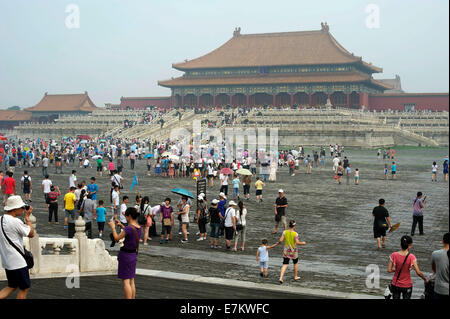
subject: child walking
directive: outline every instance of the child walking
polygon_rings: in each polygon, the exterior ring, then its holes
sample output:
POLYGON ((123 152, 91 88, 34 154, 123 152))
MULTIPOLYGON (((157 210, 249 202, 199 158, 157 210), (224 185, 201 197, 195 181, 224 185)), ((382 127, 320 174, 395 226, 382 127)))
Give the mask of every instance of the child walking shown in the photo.
POLYGON ((355 185, 358 185, 359 183, 359 170, 357 167, 355 170, 355 176, 354 174, 355 181, 355 185))
POLYGON ((384 175, 383 179, 386 180, 388 179, 388 169, 387 164, 385 164, 384 169, 384 175))
POLYGON ((95 216, 98 226, 99 234, 99 238, 102 238, 104 227, 106 219, 107 212, 105 208, 104 209, 104 204, 103 200, 99 200, 99 205, 96 209, 94 218, 95 216))
POLYGON ((263 239, 260 247, 258 248, 256 256, 256 261, 259 262, 260 268, 260 276, 266 278, 268 277, 268 273, 269 257, 268 250, 276 246, 276 244, 269 246, 267 246, 268 242, 267 239, 263 239))

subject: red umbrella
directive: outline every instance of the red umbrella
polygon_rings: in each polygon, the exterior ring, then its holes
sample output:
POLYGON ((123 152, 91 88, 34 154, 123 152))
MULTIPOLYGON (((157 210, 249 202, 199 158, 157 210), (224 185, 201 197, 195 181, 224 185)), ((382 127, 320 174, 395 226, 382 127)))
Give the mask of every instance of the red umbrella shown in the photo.
POLYGON ((229 169, 231 168, 226 167, 224 168, 220 171, 220 172, 225 175, 229 175, 234 173, 233 170, 229 169))

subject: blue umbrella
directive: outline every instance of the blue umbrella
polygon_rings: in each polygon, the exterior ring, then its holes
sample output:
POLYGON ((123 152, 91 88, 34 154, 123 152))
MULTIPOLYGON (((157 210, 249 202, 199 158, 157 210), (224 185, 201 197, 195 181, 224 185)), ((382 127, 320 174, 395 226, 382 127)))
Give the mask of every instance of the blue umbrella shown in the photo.
POLYGON ((179 195, 188 197, 193 198, 194 198, 193 194, 187 190, 180 188, 174 188, 176 189, 172 189, 171 192, 172 192, 179 195))
POLYGON ((79 152, 83 150, 83 148, 82 147, 78 147, 77 150, 79 152))
POLYGON ((149 158, 153 157, 153 154, 148 154, 143 157, 145 158, 149 158))

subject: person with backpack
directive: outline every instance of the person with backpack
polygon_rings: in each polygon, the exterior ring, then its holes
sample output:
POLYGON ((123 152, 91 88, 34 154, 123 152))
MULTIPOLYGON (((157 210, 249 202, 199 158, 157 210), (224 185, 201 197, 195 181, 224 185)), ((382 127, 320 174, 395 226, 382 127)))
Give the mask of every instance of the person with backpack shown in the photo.
POLYGON ((405 299, 411 299, 412 294, 413 284, 411 277, 411 269, 414 268, 416 274, 420 277, 428 284, 428 279, 423 275, 418 266, 416 257, 410 253, 413 241, 410 236, 404 235, 401 239, 401 250, 391 254, 387 271, 394 274, 393 278, 389 287, 393 299, 400 299, 401 295, 405 299))
POLYGON ((422 198, 423 194, 422 192, 418 192, 416 198, 414 199, 413 206, 413 221, 411 231, 411 236, 414 236, 416 228, 417 223, 419 227, 419 233, 420 235, 424 235, 423 224, 423 209, 425 205, 425 198, 422 198))
POLYGON ((32 183, 31 178, 28 174, 28 171, 26 170, 25 169, 24 174, 21 179, 21 184, 24 195, 24 197, 25 201, 32 202, 31 197, 32 187, 32 183))
POLYGON ((51 224, 52 219, 53 215, 54 217, 55 224, 59 224, 58 219, 58 198, 61 194, 59 187, 57 185, 56 187, 52 185, 50 188, 50 192, 48 194, 48 202, 49 202, 48 206, 48 210, 49 216, 48 223, 51 224))
POLYGON ((207 235, 206 226, 208 222, 208 215, 207 204, 202 192, 198 197, 197 218, 196 222, 197 222, 199 229, 200 234, 200 238, 196 240, 199 241, 207 240, 207 235))

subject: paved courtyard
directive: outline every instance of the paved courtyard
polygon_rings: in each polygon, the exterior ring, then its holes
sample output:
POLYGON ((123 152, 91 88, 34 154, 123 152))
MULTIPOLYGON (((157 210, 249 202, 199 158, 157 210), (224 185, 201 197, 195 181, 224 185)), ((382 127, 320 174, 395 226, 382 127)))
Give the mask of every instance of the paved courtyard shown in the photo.
MULTIPOLYGON (((382 180, 384 161, 376 159, 376 150, 345 149, 353 170, 359 167, 361 179, 360 185, 347 184, 338 185, 334 179, 329 157, 325 169, 313 169, 311 175, 306 175, 304 166, 296 177, 289 176, 287 168, 279 169, 276 182, 267 182, 263 192, 264 202, 259 204, 255 202, 254 187, 251 188, 251 201, 245 201, 248 211, 247 242, 245 252, 229 252, 223 250, 211 250, 208 242, 195 242, 197 226, 192 223, 188 244, 181 244, 177 233, 169 244, 160 245, 157 237, 147 247, 141 246, 138 268, 169 271, 206 276, 276 284, 280 270, 282 249, 281 245, 270 251, 269 279, 260 279, 255 257, 256 251, 262 238, 267 238, 270 244, 276 242, 281 234, 272 235, 273 223, 273 205, 279 188, 283 188, 289 203, 286 217, 296 219, 300 240, 306 241, 307 245, 300 248, 300 275, 302 279, 298 282, 293 281, 291 267, 286 274, 286 285, 310 288, 377 295, 381 295, 392 275, 386 272, 389 254, 399 249, 400 236, 410 233, 412 218, 412 201, 417 191, 422 191, 427 197, 427 205, 425 209, 425 236, 414 236, 413 253, 417 256, 419 266, 426 275, 431 272, 431 252, 439 248, 443 234, 449 230, 448 213, 449 184, 442 181, 442 163, 449 149, 415 148, 397 148, 398 180, 382 180), (400 229, 388 235, 387 248, 378 252, 372 229, 373 220, 371 213, 380 198, 384 198, 393 223, 401 222, 400 229), (381 280, 379 289, 366 288, 366 267, 371 264, 379 267, 381 280), (435 160, 440 168, 438 182, 431 182, 431 165, 435 160)), ((139 184, 130 192, 130 186, 134 172, 129 169, 129 164, 125 163, 125 186, 121 195, 130 195, 130 206, 133 202, 137 192, 150 197, 151 205, 159 203, 168 196, 177 201, 177 196, 170 193, 170 188, 181 187, 196 192, 194 179, 172 179, 145 176, 145 161, 139 161, 135 171, 139 178, 139 184)), ((34 214, 37 219, 37 231, 41 236, 52 237, 68 236, 62 225, 48 225, 46 212, 40 185, 42 179, 41 168, 32 168, 28 170, 33 180, 33 200, 34 214)), ((51 180, 65 192, 69 184, 69 174, 72 167, 64 167, 64 174, 54 174, 53 166, 49 171, 51 180)), ((110 181, 107 177, 98 178, 99 199, 104 199, 110 216, 109 192, 110 181)), ((95 168, 75 168, 78 172, 78 180, 89 182, 89 178, 95 175, 95 168)), ((419 297, 423 290, 423 281, 413 273, 414 297, 419 297)), ((217 196, 220 184, 216 180, 214 186, 207 189, 208 201, 217 196)), ((187 292, 183 296, 198 297, 196 290, 185 285, 187 292)), ((45 296, 38 288, 46 286, 37 280, 33 294, 45 296)), ((24 170, 17 168, 15 176, 18 181, 24 170)), ((61 197, 59 216, 62 223, 63 214, 61 197)), ((120 295, 120 282, 112 281, 111 285, 116 285, 120 295)), ((108 241, 110 231, 108 227, 104 237, 108 241)), ((117 254, 118 248, 113 247, 110 254, 117 254)), ((157 227, 158 233, 162 226, 158 223, 157 227)), ((94 237, 98 234, 94 225, 94 237)), ((233 199, 229 191, 228 199, 233 199)))

